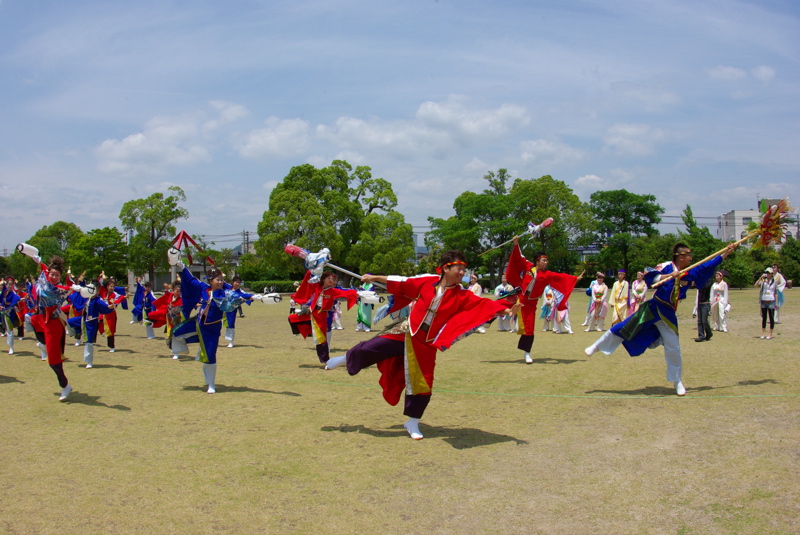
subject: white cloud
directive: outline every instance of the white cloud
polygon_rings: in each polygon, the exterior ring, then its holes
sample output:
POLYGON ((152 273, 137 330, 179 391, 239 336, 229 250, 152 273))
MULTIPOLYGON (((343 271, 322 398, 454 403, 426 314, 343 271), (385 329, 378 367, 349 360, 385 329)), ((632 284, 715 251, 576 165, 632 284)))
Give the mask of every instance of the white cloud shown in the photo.
POLYGON ((114 173, 128 176, 132 175, 160 173, 170 166, 189 166, 211 161, 212 137, 221 125, 231 123, 246 116, 248 112, 243 106, 222 101, 212 101, 208 104, 217 112, 218 118, 208 119, 206 113, 202 110, 178 116, 158 116, 148 121, 141 132, 132 134, 120 140, 108 139, 102 142, 95 150, 99 170, 106 173, 114 173))
POLYGON ((197 116, 157 117, 147 122, 143 131, 127 136, 121 140, 109 139, 104 141, 94 150, 98 161, 98 169, 103 172, 127 175, 143 173, 155 173, 160 171, 166 166, 187 166, 212 160, 207 145, 202 133, 203 127, 197 116))
POLYGON ((302 155, 308 149, 310 141, 309 136, 310 127, 307 122, 299 118, 283 120, 273 116, 267 119, 265 128, 254 130, 249 133, 239 148, 239 153, 244 157, 249 158, 278 157, 282 158, 302 155))
POLYGON ((542 139, 524 141, 520 143, 521 157, 523 161, 539 164, 556 165, 563 163, 569 163, 579 161, 584 157, 584 153, 580 150, 563 143, 550 141, 542 139))
POLYGON ((495 110, 470 110, 465 106, 462 97, 451 97, 443 103, 429 101, 422 104, 417 111, 416 118, 424 125, 432 129, 450 132, 454 138, 461 139, 465 142, 470 143, 481 140, 499 139, 511 131, 528 124, 530 120, 524 107, 516 105, 504 104, 495 110))
POLYGON ((526 110, 520 106, 505 104, 496 109, 486 110, 468 109, 460 97, 452 97, 441 103, 428 101, 420 105, 413 120, 404 120, 385 122, 375 119, 366 120, 352 117, 339 117, 332 126, 318 125, 316 132, 318 137, 341 147, 361 151, 384 151, 397 158, 406 158, 422 154, 439 158, 443 158, 457 148, 471 147, 480 143, 500 140, 515 130, 527 125, 530 121, 526 110))
POLYGON ((743 79, 747 77, 747 74, 745 70, 739 68, 728 66, 717 66, 707 70, 709 78, 726 81, 735 81, 743 79))
POLYGON ((209 102, 210 106, 214 108, 220 115, 219 124, 226 124, 231 123, 248 116, 249 112, 246 107, 241 105, 219 100, 214 100, 209 102))
POLYGON ((574 189, 579 192, 584 193, 589 193, 600 190, 610 189, 611 181, 593 174, 590 174, 579 177, 574 184, 574 189))
POLYGON ((767 66, 758 66, 750 71, 755 78, 764 82, 768 82, 774 79, 776 72, 774 68, 767 66))
POLYGON ((659 143, 663 142, 666 138, 665 132, 660 129, 643 124, 614 124, 608 130, 604 138, 605 146, 606 150, 610 150, 620 155, 643 156, 651 155, 655 153, 655 146, 659 143))
POLYGON ((472 158, 472 160, 463 166, 464 171, 471 174, 478 172, 485 172, 489 168, 488 165, 478 158, 472 158))

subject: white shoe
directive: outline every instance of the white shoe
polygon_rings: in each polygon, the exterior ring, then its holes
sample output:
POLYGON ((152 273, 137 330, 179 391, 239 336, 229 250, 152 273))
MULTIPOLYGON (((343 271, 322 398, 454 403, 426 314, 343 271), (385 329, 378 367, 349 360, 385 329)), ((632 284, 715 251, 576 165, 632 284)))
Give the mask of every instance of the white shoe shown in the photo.
POLYGON ((343 364, 346 360, 346 355, 343 356, 335 357, 329 359, 325 364, 324 370, 331 370, 343 364))
POLYGON ((234 343, 230 343, 226 346, 229 348, 233 348, 234 347, 233 344, 234 343))
POLYGON ((532 364, 533 362, 532 358, 530 354, 526 352, 524 355, 525 360, 526 364, 532 364))
POLYGON ((418 426, 419 420, 418 418, 410 418, 404 425, 404 427, 407 431, 412 439, 419 440, 423 438, 418 426))
POLYGON ((216 391, 214 385, 209 385, 208 388, 207 393, 212 394, 216 393, 216 391))
POLYGON ((109 351, 110 353, 114 353, 115 352, 115 348, 111 348, 109 351))
POLYGON ((363 332, 370 332, 372 331, 368 328, 363 332))
POLYGON ((586 348, 585 348, 584 352, 587 356, 591 356, 597 349, 595 345, 592 345, 586 348))
POLYGON ((686 392, 686 390, 683 384, 682 385, 682 381, 679 381, 674 383, 674 385, 676 389, 676 394, 679 396, 685 396, 686 392))
POLYGON ((87 369, 89 369, 93 368, 93 365, 92 364, 88 364, 84 367, 87 369))
POLYGON ((74 346, 75 345, 76 346, 80 346, 80 342, 75 342, 74 346))
POLYGON ((67 386, 62 389, 61 396, 59 397, 59 401, 65 401, 71 392, 72 390, 72 385, 68 384, 67 386))
POLYGON ((11 347, 8 351, 9 356, 10 355, 13 355, 14 353, 13 347, 12 349, 11 347))
POLYGON ((178 360, 179 358, 179 356, 177 355, 173 355, 173 357, 171 357, 175 360, 178 360))

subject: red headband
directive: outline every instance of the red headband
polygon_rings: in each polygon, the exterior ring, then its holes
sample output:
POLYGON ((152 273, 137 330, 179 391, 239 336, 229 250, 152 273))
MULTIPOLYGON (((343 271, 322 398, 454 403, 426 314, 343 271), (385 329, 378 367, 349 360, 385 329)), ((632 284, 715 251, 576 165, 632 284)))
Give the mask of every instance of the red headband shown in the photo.
POLYGON ((467 266, 466 262, 460 261, 455 261, 453 262, 447 263, 443 265, 436 268, 436 272, 441 275, 444 268, 449 266, 456 265, 460 265, 467 266))

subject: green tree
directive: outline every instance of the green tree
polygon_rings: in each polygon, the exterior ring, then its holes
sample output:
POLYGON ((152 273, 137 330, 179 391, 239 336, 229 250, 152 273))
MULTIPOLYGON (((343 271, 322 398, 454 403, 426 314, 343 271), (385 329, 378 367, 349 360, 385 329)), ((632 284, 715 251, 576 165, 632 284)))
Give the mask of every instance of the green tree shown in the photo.
POLYGON ((686 232, 679 231, 679 237, 684 242, 692 249, 693 257, 698 260, 700 260, 722 249, 726 246, 725 242, 714 237, 707 227, 700 227, 695 220, 693 214, 691 207, 688 203, 681 216, 686 228, 686 232))
POLYGON ((137 273, 147 272, 151 280, 155 280, 155 269, 166 269, 167 265, 166 252, 176 231, 175 222, 188 217, 188 211, 179 204, 187 199, 182 189, 176 185, 167 189, 171 194, 165 197, 163 193, 157 192, 147 198, 128 201, 123 206, 119 215, 123 230, 133 230, 135 234, 129 244, 128 267, 137 273))
POLYGON ((800 242, 788 234, 784 243, 779 253, 779 265, 781 272, 787 280, 791 280, 795 283, 800 280, 800 242))
POLYGON ((392 211, 384 215, 373 213, 366 216, 362 223, 362 231, 358 241, 351 249, 348 259, 348 263, 356 266, 359 273, 389 273, 403 275, 414 275, 415 267, 412 261, 415 253, 413 247, 412 226, 404 222, 402 214, 392 211))
MULTIPOLYGON (((63 257, 68 267, 70 263, 68 250, 70 246, 83 236, 83 231, 75 224, 62 221, 58 221, 50 225, 42 227, 29 239, 24 242, 39 249, 39 255, 45 264, 52 256, 57 255, 63 257)), ((38 266, 25 256, 15 252, 8 259, 9 268, 15 278, 20 280, 29 276, 38 276, 40 271, 38 266)))
MULTIPOLYGON (((397 200, 390 183, 382 178, 373 178, 369 167, 359 166, 354 170, 346 161, 334 160, 330 166, 318 169, 309 164, 294 167, 270 195, 269 207, 258 226, 259 239, 254 243, 256 251, 266 262, 268 266, 290 273, 297 272, 299 261, 282 252, 285 245, 291 243, 303 248, 315 251, 327 246, 336 264, 355 271, 364 260, 363 248, 358 248, 355 254, 350 253, 366 231, 368 236, 393 235, 398 239, 404 233, 394 234, 396 229, 405 225, 403 216, 394 210, 397 200)), ((373 249, 372 254, 384 258, 393 258, 406 263, 413 255, 413 247, 409 258, 401 259, 388 250, 373 249)), ((374 240, 375 247, 396 247, 396 240, 374 240)), ((405 235, 402 246, 407 252, 413 246, 410 232, 405 235)), ((405 270, 404 263, 386 267, 387 273, 405 270)))
POLYGON ((647 194, 642 195, 631 193, 624 189, 619 190, 599 191, 591 194, 589 205, 597 223, 598 241, 606 245, 597 259, 603 269, 617 269, 621 267, 630 272, 629 259, 636 238, 642 236, 654 236, 659 233, 655 227, 661 220, 664 209, 656 203, 656 196, 647 194))
POLYGON ((538 223, 550 217, 554 218, 554 223, 532 241, 521 239, 521 248, 528 253, 538 250, 547 251, 552 269, 571 272, 577 262, 577 255, 571 251, 575 246, 588 244, 592 238, 593 223, 587 208, 566 184, 547 175, 539 178, 526 180, 516 179, 509 189, 507 185, 510 177, 505 169, 500 169, 496 174, 491 172, 484 176, 490 187, 481 193, 465 192, 454 201, 455 215, 447 219, 429 218, 431 230, 426 236, 426 245, 438 244, 444 249, 460 249, 468 258, 471 267, 488 272, 490 286, 496 285, 513 246, 509 244, 498 250, 479 256, 483 252, 524 232, 529 221, 538 223))
POLYGON ((69 247, 69 252, 71 260, 71 271, 76 276, 85 271, 88 278, 95 278, 103 270, 107 276, 113 276, 119 280, 124 280, 127 264, 127 246, 124 239, 124 234, 114 227, 106 227, 104 228, 91 230, 69 247))

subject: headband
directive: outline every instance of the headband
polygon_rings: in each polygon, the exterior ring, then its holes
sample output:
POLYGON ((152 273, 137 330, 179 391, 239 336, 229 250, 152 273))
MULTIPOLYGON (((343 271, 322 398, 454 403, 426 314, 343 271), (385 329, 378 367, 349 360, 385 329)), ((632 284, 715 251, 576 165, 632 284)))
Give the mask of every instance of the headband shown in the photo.
POLYGON ((436 268, 436 273, 440 275, 442 274, 444 268, 454 265, 461 265, 466 266, 467 264, 466 262, 460 261, 453 261, 455 262, 450 262, 436 268))

